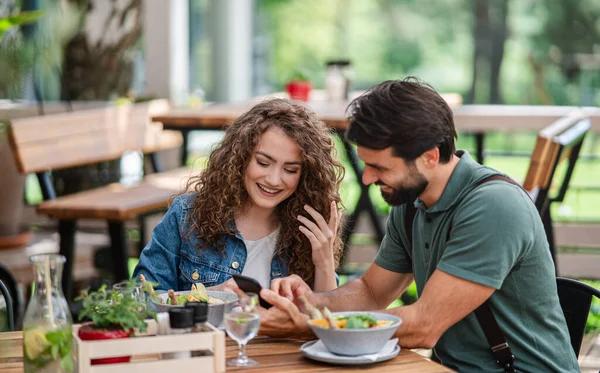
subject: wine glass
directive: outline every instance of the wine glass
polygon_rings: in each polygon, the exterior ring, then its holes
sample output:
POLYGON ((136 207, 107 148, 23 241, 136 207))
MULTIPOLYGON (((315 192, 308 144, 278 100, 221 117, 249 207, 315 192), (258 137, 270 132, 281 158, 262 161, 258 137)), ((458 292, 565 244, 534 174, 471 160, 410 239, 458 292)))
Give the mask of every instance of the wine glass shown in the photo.
POLYGON ((258 362, 247 357, 245 349, 247 342, 256 336, 260 327, 259 302, 258 294, 253 293, 247 293, 239 299, 239 306, 225 312, 224 318, 226 331, 230 338, 234 339, 238 344, 239 349, 238 353, 238 357, 227 361, 227 366, 253 366, 258 365, 258 362))
POLYGON ((126 280, 113 285, 112 289, 118 292, 121 297, 125 297, 133 300, 139 302, 140 306, 145 308, 146 310, 150 310, 149 304, 144 292, 143 288, 142 283, 131 280, 126 280))

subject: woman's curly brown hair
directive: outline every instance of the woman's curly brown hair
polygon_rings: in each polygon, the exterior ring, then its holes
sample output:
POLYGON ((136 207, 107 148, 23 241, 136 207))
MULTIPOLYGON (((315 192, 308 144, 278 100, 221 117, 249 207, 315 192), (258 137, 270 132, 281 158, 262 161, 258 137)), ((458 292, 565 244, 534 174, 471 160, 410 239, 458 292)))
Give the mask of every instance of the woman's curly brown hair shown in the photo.
MULTIPOLYGON (((302 165, 299 183, 294 193, 278 205, 277 209, 280 225, 277 247, 285 249, 278 251, 276 255, 284 257, 288 264, 289 273, 299 275, 309 284, 313 283, 315 273, 310 242, 299 229, 298 215, 305 215, 304 205, 310 205, 329 221, 331 201, 342 207, 339 190, 344 174, 344 168, 336 157, 336 152, 330 130, 316 117, 315 113, 302 104, 282 99, 273 99, 259 103, 228 126, 223 139, 212 151, 209 157, 206 169, 187 183, 198 193, 195 197, 190 232, 198 237, 207 246, 215 246, 224 252, 224 242, 220 239, 223 234, 235 235, 234 214, 244 206, 249 196, 244 186, 245 171, 253 156, 260 137, 267 129, 274 127, 279 128, 300 147, 302 165)), ((336 234, 336 240, 334 246, 334 261, 337 269, 342 254, 341 227, 336 234)), ((197 247, 200 252, 204 247, 197 247)))

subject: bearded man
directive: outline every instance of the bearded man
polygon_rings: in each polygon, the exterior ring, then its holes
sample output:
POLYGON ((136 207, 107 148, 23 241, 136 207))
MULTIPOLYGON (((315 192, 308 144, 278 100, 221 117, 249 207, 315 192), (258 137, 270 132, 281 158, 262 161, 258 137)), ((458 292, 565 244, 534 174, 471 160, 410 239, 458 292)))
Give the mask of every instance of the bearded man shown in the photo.
POLYGON ((455 150, 456 132, 451 109, 434 89, 413 78, 381 83, 353 101, 349 107, 349 127, 346 134, 347 140, 356 144, 358 155, 364 163, 362 183, 379 185, 384 198, 392 207, 383 241, 374 262, 360 278, 329 292, 315 293, 297 276, 274 280, 271 289, 262 291, 260 295, 275 306, 261 315, 261 333, 271 336, 310 333, 306 319, 293 301, 303 294, 318 307, 326 306, 333 311, 383 310, 401 317, 403 321, 396 333, 401 345, 408 348, 433 348, 438 362, 462 372, 575 372, 579 370, 557 294, 554 265, 540 216, 527 193, 505 175, 475 162, 467 152, 455 150), (402 294, 414 279, 419 296, 415 304, 384 310, 402 294))

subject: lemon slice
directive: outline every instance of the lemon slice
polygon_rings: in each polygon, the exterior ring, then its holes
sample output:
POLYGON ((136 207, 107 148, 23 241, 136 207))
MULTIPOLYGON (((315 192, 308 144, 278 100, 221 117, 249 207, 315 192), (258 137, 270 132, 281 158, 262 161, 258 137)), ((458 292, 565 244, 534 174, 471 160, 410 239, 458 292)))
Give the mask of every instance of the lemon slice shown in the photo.
POLYGON ((191 289, 190 294, 200 301, 203 302, 208 302, 209 298, 207 291, 205 287, 202 283, 196 283, 192 285, 191 289))
POLYGON ((30 329, 25 332, 23 336, 23 343, 25 352, 28 358, 33 360, 40 356, 49 345, 50 347, 50 342, 46 339, 44 330, 38 329, 30 329))

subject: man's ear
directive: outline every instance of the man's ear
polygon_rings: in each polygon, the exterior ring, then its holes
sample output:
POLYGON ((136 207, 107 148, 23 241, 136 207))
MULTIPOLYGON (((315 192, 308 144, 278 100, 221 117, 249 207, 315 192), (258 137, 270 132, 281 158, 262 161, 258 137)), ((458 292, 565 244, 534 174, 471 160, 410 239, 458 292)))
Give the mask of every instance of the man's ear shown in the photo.
POLYGON ((423 153, 421 157, 422 157, 424 166, 429 169, 436 167, 439 162, 440 157, 439 148, 435 147, 423 153))

